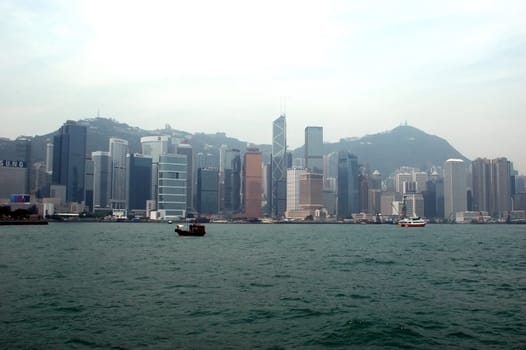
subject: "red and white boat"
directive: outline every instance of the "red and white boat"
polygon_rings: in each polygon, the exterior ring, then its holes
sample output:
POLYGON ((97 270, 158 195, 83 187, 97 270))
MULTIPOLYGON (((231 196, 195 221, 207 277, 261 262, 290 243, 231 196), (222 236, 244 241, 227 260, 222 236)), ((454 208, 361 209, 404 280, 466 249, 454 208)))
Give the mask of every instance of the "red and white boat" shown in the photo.
POLYGON ((425 227, 426 223, 426 221, 420 217, 411 217, 409 218, 403 218, 399 220, 398 225, 401 227, 425 227))

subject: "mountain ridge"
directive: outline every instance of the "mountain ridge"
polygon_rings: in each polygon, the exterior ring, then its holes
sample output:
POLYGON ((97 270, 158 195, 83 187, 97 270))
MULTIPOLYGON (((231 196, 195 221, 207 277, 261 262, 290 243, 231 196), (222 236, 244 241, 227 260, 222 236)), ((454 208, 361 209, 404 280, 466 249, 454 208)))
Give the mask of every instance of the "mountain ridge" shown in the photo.
MULTIPOLYGON (((452 158, 468 159, 441 137, 429 134, 417 128, 406 125, 400 125, 391 130, 367 135, 361 137, 345 138, 333 143, 328 142, 324 143, 324 154, 341 151, 348 151, 357 156, 360 163, 365 164, 372 170, 378 170, 384 175, 388 175, 401 166, 409 166, 426 170, 433 166, 441 166, 447 159, 452 158)), ((268 162, 270 158, 271 144, 255 144, 227 136, 225 132, 218 132, 214 134, 197 133, 193 134, 172 128, 168 125, 163 129, 147 130, 125 124, 111 118, 97 117, 81 119, 76 122, 87 127, 87 153, 108 150, 110 136, 128 140, 131 153, 141 153, 140 138, 145 136, 168 135, 174 138, 191 143, 196 152, 218 152, 219 147, 224 144, 231 148, 237 148, 243 153, 249 144, 259 148, 263 154, 263 158, 268 162)), ((53 137, 59 130, 47 134, 30 137, 32 141, 32 162, 45 161, 45 150, 47 142, 52 142, 53 137)), ((0 139, 0 159, 12 159, 14 152, 14 140, 0 139)), ((291 151, 294 157, 303 157, 304 148, 301 146, 291 151)))

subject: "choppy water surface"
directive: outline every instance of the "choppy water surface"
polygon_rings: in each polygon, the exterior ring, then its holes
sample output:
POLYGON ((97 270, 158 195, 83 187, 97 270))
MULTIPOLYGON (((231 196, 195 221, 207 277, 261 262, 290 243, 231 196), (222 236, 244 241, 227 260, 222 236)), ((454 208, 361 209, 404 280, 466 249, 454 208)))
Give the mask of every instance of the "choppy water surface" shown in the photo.
POLYGON ((164 224, 79 224, 55 223, 45 227, 0 227, 0 348, 235 348, 423 348, 524 349, 526 342, 526 227, 510 225, 429 225, 423 229, 403 229, 388 225, 208 225, 205 238, 179 237, 173 232, 174 226, 164 224))

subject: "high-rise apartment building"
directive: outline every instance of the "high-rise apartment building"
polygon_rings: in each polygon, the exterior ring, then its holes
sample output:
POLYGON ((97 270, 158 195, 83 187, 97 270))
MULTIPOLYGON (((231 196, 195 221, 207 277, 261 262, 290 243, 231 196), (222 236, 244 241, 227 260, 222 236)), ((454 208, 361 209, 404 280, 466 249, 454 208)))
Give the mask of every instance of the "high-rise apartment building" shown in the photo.
POLYGON ((52 184, 65 186, 66 190, 66 201, 79 203, 84 200, 84 196, 86 145, 87 128, 72 121, 67 121, 59 130, 58 134, 53 137, 53 167, 52 184))
POLYGON ((285 115, 282 115, 274 121, 273 125, 272 160, 271 165, 271 190, 270 203, 272 216, 276 218, 283 217, 287 208, 287 173, 286 130, 286 119, 285 115))
POLYGON ((112 209, 126 209, 127 186, 126 188, 127 180, 127 173, 126 163, 128 151, 128 141, 116 138, 110 138, 109 143, 109 151, 111 159, 111 194, 110 201, 112 209))
POLYGON ((339 219, 351 218, 353 213, 358 213, 360 208, 359 187, 359 169, 357 157, 345 151, 340 151, 338 161, 337 197, 337 215, 339 219))
POLYGON ((305 128, 305 167, 314 173, 323 174, 323 127, 309 126, 305 128))
POLYGON ((466 168, 463 160, 459 159, 448 159, 444 165, 444 209, 445 219, 451 221, 455 220, 456 214, 458 212, 463 212, 467 210, 467 197, 466 174, 466 168))
POLYGON ((245 216, 251 218, 257 218, 261 217, 262 211, 262 185, 263 181, 262 166, 262 153, 256 148, 247 148, 244 155, 243 170, 244 179, 243 177, 243 201, 245 216))

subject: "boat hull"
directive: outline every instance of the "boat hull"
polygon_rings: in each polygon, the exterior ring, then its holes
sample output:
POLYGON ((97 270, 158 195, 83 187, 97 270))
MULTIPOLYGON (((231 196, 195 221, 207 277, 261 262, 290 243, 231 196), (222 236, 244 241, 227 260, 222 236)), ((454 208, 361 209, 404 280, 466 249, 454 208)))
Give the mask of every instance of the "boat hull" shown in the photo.
POLYGON ((174 231, 179 234, 177 235, 184 236, 204 236, 206 232, 205 227, 204 225, 198 224, 190 224, 187 230, 184 226, 185 225, 178 225, 174 231))
POLYGON ((404 218, 399 221, 398 224, 400 227, 404 227, 408 228, 413 227, 425 227, 426 223, 427 222, 423 219, 419 217, 413 217, 411 218, 404 218))
POLYGON ((427 225, 424 223, 399 223, 399 226, 402 227, 410 228, 411 227, 424 227, 427 225))
POLYGON ((205 232, 191 232, 187 230, 175 229, 175 232, 178 233, 179 236, 195 236, 200 237, 205 235, 205 232))

